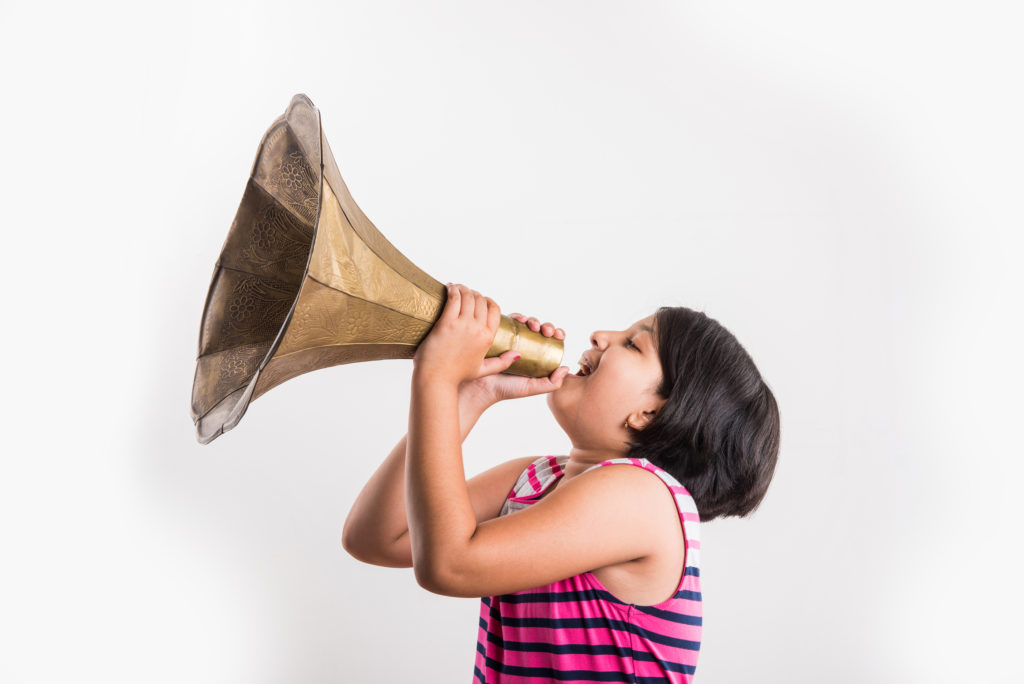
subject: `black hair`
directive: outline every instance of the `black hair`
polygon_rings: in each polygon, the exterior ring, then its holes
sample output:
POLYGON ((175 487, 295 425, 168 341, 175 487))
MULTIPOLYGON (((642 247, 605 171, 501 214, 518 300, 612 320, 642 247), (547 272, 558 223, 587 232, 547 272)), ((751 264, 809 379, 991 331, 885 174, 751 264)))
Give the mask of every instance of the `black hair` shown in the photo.
POLYGON ((630 431, 636 440, 629 442, 629 458, 645 458, 673 475, 693 496, 702 521, 731 516, 744 516, 756 509, 766 492, 776 467, 780 438, 780 418, 776 400, 747 352, 727 329, 703 313, 683 307, 661 307, 655 314, 654 333, 664 376, 656 392, 667 401, 644 429, 630 431))

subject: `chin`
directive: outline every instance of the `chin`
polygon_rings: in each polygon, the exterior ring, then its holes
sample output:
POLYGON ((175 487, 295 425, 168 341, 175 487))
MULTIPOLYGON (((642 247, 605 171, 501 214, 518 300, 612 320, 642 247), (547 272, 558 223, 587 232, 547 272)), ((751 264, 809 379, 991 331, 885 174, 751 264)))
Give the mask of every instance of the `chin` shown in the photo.
POLYGON ((568 433, 565 418, 573 413, 571 409, 571 404, 573 403, 571 394, 564 392, 566 385, 563 381, 562 386, 552 392, 547 393, 546 398, 546 403, 550 412, 562 429, 568 433))

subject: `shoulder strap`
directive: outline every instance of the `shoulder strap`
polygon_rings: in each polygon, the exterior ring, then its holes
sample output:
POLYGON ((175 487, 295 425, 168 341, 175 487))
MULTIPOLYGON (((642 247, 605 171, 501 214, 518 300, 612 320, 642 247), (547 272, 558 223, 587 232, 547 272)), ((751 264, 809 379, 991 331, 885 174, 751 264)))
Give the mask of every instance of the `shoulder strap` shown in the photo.
POLYGON ((527 507, 539 499, 542 494, 564 474, 563 467, 568 458, 567 456, 549 456, 540 457, 534 461, 521 473, 514 486, 508 495, 498 516, 504 515, 527 507))
POLYGON ((668 488, 673 496, 683 529, 686 552, 685 557, 685 565, 687 569, 684 575, 694 574, 699 575, 700 532, 699 525, 700 521, 697 507, 691 495, 677 479, 665 470, 645 459, 627 458, 619 458, 604 461, 591 467, 588 471, 598 467, 609 465, 633 465, 644 469, 657 475, 668 488))
POLYGON ((536 498, 563 475, 562 465, 565 461, 565 457, 547 456, 542 456, 530 464, 520 475, 513 489, 510 493, 509 500, 536 498))

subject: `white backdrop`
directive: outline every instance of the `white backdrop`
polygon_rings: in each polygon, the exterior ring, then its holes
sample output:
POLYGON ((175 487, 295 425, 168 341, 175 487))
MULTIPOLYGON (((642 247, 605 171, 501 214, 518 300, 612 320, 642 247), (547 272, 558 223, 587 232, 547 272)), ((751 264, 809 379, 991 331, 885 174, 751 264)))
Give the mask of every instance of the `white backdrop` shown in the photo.
MULTIPOLYGON (((196 443, 188 411, 199 319, 214 261, 236 210, 260 136, 297 91, 316 102, 342 172, 358 204, 394 244, 434 278, 467 283, 502 304, 566 328, 566 362, 577 360, 593 329, 625 326, 662 305, 691 305, 724 322, 747 347, 779 398, 784 434, 777 476, 762 507, 749 519, 717 521, 704 527, 705 636, 697 682, 1020 682, 1021 595, 1017 486, 1024 473, 1020 443, 1022 182, 1021 11, 1010 2, 402 2, 338 2, 0 3, 4 147, 4 427, 0 506, 0 682, 171 682, 214 683, 469 682, 474 654, 477 602, 431 595, 417 586, 411 572, 362 566, 339 547, 342 522, 361 485, 406 429, 410 361, 379 362, 328 369, 292 380, 254 403, 239 427, 205 448, 196 443)), ((493 408, 463 447, 470 474, 514 456, 564 453, 569 446, 539 396, 493 408)))

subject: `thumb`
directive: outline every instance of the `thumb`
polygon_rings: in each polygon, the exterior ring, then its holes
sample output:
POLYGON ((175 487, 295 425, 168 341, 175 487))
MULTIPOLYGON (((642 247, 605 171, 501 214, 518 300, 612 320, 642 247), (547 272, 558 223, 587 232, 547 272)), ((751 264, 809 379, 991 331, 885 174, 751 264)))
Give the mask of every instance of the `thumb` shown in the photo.
POLYGON ((568 374, 569 368, 565 366, 559 366, 550 376, 541 378, 529 378, 528 385, 527 393, 523 396, 530 396, 538 394, 548 393, 559 389, 562 385, 565 378, 568 374))
POLYGON ((509 350, 496 357, 485 358, 482 365, 482 374, 488 375, 502 372, 508 368, 521 357, 520 353, 514 350, 509 350))

